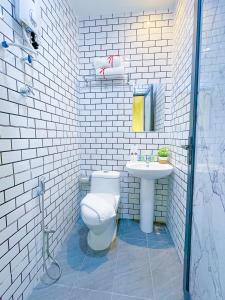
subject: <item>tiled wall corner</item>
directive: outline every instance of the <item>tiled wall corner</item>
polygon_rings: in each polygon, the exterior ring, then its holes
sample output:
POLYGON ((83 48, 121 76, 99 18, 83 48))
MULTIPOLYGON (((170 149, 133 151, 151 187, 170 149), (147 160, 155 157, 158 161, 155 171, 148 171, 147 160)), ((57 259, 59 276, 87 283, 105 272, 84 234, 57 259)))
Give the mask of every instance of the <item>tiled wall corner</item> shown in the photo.
MULTIPOLYGON (((36 195, 36 188, 38 184, 38 178, 43 175, 46 177, 45 212, 45 221, 48 226, 56 229, 56 233, 51 237, 51 251, 55 252, 62 242, 77 218, 79 211, 79 188, 78 184, 79 164, 79 147, 78 98, 79 90, 75 83, 79 75, 78 34, 78 24, 66 2, 57 0, 51 1, 43 0, 41 6, 41 45, 38 60, 33 63, 33 67, 27 64, 25 66, 26 80, 32 81, 35 91, 35 96, 26 98, 20 95, 19 90, 24 81, 24 63, 20 62, 23 54, 18 48, 11 47, 7 50, 0 50, 0 146, 0 296, 1 300, 16 299, 26 299, 42 271, 41 244, 41 216, 39 199, 36 195)), ((22 30, 14 16, 15 9, 13 0, 0 1, 5 19, 0 19, 0 40, 15 41, 19 42, 22 38, 22 30)))
POLYGON ((182 145, 187 145, 189 133, 190 115, 191 85, 192 63, 192 59, 194 15, 194 0, 186 0, 184 1, 179 1, 175 17, 174 28, 173 75, 173 86, 171 102, 171 153, 172 151, 171 161, 175 168, 173 173, 170 177, 169 188, 169 199, 167 223, 171 234, 176 246, 182 262, 183 261, 184 249, 185 227, 186 206, 187 186, 187 174, 188 170, 187 161, 187 151, 181 148, 182 145))

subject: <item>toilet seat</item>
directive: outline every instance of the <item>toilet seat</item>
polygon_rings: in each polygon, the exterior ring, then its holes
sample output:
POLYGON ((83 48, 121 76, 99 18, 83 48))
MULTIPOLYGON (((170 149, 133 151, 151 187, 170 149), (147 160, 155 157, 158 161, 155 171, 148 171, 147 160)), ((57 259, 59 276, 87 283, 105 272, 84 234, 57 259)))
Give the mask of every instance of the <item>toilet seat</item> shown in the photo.
POLYGON ((116 198, 113 194, 93 193, 88 193, 81 202, 81 211, 83 216, 85 220, 88 224, 93 226, 95 225, 99 225, 108 220, 116 216, 116 212, 118 204, 118 200, 116 198))

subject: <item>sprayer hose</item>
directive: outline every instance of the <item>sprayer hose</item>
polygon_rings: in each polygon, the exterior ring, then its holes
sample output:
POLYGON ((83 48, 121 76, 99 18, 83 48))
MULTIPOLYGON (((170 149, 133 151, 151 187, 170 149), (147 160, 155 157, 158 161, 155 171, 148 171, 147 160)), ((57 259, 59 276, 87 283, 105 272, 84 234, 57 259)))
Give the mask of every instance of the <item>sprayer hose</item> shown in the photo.
POLYGON ((42 227, 43 245, 42 254, 43 260, 43 264, 44 270, 45 270, 48 277, 54 282, 58 281, 62 274, 62 271, 60 266, 56 259, 52 256, 49 249, 50 249, 49 240, 49 232, 46 232, 45 230, 44 217, 44 189, 42 185, 42 189, 40 195, 41 204, 42 222, 42 227), (50 259, 53 265, 54 265, 58 268, 58 272, 59 272, 58 276, 54 277, 49 273, 47 266, 47 260, 50 259), (47 234, 47 246, 45 237, 47 234), (47 253, 47 258, 46 256, 47 253))
POLYGON ((49 273, 47 266, 46 261, 44 261, 44 268, 48 277, 54 282, 58 281, 62 274, 62 271, 60 266, 56 259, 52 257, 50 253, 48 253, 48 255, 47 260, 48 258, 51 259, 53 265, 54 265, 58 268, 58 272, 59 272, 58 276, 54 277, 49 273))

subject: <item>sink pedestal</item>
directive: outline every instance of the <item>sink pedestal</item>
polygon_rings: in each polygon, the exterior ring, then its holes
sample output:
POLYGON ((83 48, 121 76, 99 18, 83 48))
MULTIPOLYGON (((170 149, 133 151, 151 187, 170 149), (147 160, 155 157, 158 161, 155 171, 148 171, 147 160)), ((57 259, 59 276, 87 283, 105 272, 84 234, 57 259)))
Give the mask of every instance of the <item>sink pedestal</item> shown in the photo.
POLYGON ((150 233, 153 231, 154 209, 154 200, 155 188, 154 184, 156 180, 167 177, 171 174, 173 170, 173 166, 169 164, 161 164, 157 162, 152 162, 148 163, 136 161, 136 162, 131 161, 126 163, 126 168, 130 175, 141 178, 140 202, 140 226, 142 231, 146 233, 150 233))
POLYGON ((141 177, 140 203, 140 226, 142 231, 146 233, 151 233, 153 230, 154 210, 154 198, 155 184, 155 180, 149 180, 141 177))

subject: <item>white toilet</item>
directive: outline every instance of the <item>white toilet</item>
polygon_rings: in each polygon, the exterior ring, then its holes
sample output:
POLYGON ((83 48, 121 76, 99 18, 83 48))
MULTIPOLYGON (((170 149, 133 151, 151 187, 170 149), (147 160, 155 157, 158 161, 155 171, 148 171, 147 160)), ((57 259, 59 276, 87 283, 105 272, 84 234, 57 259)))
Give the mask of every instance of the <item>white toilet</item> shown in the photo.
POLYGON ((120 199, 120 173, 113 171, 96 171, 92 173, 91 182, 91 186, 90 193, 87 194, 81 202, 81 215, 84 222, 89 229, 88 236, 88 245, 94 250, 103 250, 109 247, 111 243, 116 237, 117 227, 116 216, 119 203, 120 199))

